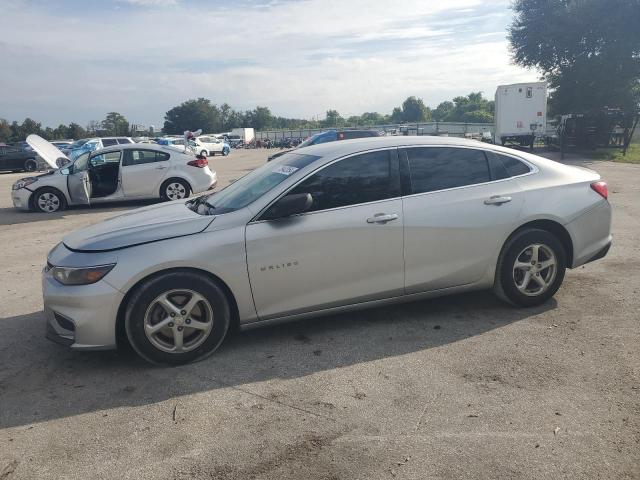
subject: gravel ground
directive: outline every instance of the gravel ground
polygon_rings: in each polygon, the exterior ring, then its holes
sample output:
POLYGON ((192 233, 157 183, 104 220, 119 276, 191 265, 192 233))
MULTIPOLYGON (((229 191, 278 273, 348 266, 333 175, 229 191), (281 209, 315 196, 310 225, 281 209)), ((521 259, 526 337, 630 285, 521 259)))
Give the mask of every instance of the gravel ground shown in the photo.
MULTIPOLYGON (((609 183, 614 211, 614 247, 605 259, 567 273, 564 285, 554 299, 540 308, 517 310, 501 304, 488 291, 322 318, 241 333, 228 340, 214 356, 197 364, 176 368, 152 368, 128 353, 74 353, 44 339, 40 274, 47 253, 66 233, 141 205, 133 203, 74 209, 55 215, 17 212, 11 207, 9 189, 20 174, 0 174, 0 244, 4 245, 0 273, 0 480, 57 478, 180 479, 376 479, 380 478, 451 479, 520 479, 640 479, 640 246, 640 166, 605 162, 589 163, 574 156, 567 160, 597 169, 609 183)), ((212 159, 223 185, 266 160, 265 151, 233 151, 229 157, 212 159)))

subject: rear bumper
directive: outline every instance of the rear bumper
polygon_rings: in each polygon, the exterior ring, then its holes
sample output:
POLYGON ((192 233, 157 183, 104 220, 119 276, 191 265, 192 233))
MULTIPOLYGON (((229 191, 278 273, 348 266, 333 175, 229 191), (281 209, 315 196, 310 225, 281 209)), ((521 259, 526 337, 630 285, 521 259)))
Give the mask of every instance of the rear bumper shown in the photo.
POLYGON ((599 251, 593 256, 584 262, 584 264, 588 263, 604 258, 607 254, 610 249, 612 242, 610 242, 607 244, 599 251))
POLYGON ((571 267, 574 268, 603 257, 607 254, 612 242, 611 227, 611 206, 608 201, 604 200, 594 207, 581 215, 571 222, 565 225, 572 239, 573 245, 573 262, 571 267))

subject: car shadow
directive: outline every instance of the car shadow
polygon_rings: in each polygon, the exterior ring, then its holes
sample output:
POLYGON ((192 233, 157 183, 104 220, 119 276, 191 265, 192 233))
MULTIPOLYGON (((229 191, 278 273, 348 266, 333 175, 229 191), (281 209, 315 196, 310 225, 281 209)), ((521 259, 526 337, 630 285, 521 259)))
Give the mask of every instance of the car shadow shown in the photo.
POLYGON ((226 340, 214 355, 200 362, 179 367, 165 368, 149 365, 130 352, 75 352, 43 339, 44 328, 42 312, 1 319, 3 335, 0 339, 0 360, 3 366, 0 376, 0 428, 13 427, 125 406, 145 406, 179 396, 225 388, 234 388, 251 392, 253 383, 279 379, 293 379, 348 366, 440 347, 491 331, 556 308, 554 299, 539 307, 527 309, 514 309, 500 302, 487 291, 436 299, 317 318, 236 333, 226 340))
POLYGON ((4 226, 28 223, 57 220, 62 220, 68 217, 77 215, 90 214, 105 212, 111 212, 118 213, 133 209, 155 204, 162 201, 159 199, 151 199, 147 200, 138 200, 111 202, 88 206, 71 206, 61 212, 47 213, 32 211, 26 211, 10 207, 4 208, 0 208, 0 226, 4 226))

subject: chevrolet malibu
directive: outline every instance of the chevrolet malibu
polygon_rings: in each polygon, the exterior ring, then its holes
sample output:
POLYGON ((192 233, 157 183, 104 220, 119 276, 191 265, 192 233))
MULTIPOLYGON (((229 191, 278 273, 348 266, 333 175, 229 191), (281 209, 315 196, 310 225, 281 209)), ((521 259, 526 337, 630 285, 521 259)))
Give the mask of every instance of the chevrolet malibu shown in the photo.
POLYGON ((214 187, 217 182, 217 172, 210 170, 206 158, 196 158, 194 154, 186 154, 167 147, 145 144, 125 144, 109 147, 92 152, 87 150, 72 162, 54 145, 35 135, 30 135, 26 142, 53 168, 44 174, 20 179, 12 187, 12 201, 16 208, 52 213, 62 210, 68 205, 85 205, 123 200, 158 198, 173 200, 189 197, 190 193, 200 193, 214 187), (56 169, 62 163, 62 168, 56 169))
POLYGON ((575 268, 604 256, 611 245, 611 212, 606 185, 593 170, 563 165, 534 155, 469 140, 437 137, 379 137, 329 143, 296 150, 264 165, 219 192, 196 198, 138 209, 68 235, 50 253, 43 274, 44 308, 49 338, 79 349, 111 349, 127 341, 147 361, 162 364, 179 364, 203 358, 217 349, 230 329, 472 290, 491 289, 502 299, 520 308, 538 305, 552 297, 560 287, 567 268, 575 268))

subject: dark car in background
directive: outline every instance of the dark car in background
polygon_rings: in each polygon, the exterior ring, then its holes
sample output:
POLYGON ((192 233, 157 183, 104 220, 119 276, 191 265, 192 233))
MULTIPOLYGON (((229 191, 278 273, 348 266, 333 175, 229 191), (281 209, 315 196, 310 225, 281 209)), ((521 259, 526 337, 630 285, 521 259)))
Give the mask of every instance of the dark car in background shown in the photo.
POLYGON ((20 142, 15 144, 4 144, 0 145, 0 171, 15 171, 13 172, 26 171, 30 172, 38 170, 39 162, 36 152, 24 142, 20 142))
MULTIPOLYGON (((313 145, 330 142, 360 138, 371 137, 377 137, 381 134, 376 130, 330 130, 315 134, 308 138, 295 148, 301 148, 313 145)), ((286 150, 274 154, 268 157, 268 161, 270 161, 292 150, 286 150)))

